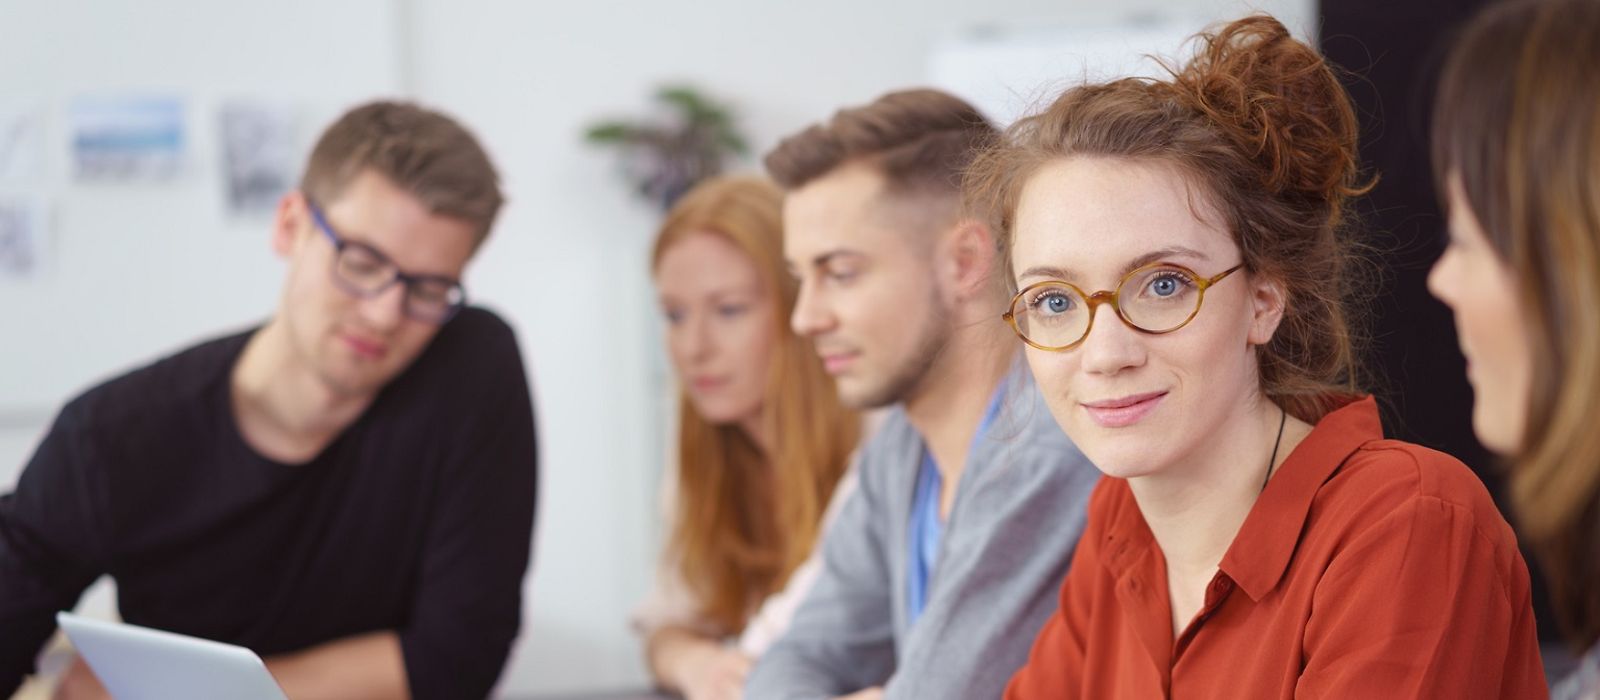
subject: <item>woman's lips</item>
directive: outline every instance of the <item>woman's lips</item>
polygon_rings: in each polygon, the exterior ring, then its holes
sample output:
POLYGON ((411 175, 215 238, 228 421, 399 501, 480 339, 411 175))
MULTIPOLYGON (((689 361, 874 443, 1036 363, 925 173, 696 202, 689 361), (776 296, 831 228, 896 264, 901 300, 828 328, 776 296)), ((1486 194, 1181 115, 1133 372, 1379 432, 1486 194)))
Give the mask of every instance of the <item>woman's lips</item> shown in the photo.
POLYGON ((1085 402, 1081 404, 1090 417, 1097 425, 1107 428, 1117 428, 1130 426, 1140 421, 1153 412, 1168 393, 1163 391, 1132 395, 1114 399, 1091 402, 1085 402))
POLYGON ((692 388, 698 393, 707 393, 715 390, 725 384, 727 380, 721 377, 694 377, 691 382, 692 388))

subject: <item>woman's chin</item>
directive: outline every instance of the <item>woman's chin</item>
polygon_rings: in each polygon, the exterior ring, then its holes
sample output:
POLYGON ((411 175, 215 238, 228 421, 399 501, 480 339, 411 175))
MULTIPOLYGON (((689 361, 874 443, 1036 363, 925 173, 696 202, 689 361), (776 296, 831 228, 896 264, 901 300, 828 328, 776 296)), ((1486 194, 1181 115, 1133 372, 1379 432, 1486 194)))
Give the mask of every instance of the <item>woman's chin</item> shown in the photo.
POLYGON ((1153 458, 1152 450, 1147 446, 1151 444, 1147 440, 1143 446, 1120 444, 1108 445, 1091 442, 1086 446, 1084 442, 1077 442, 1078 447, 1097 467, 1104 475, 1115 478, 1127 479, 1150 475, 1160 471, 1160 466, 1153 458))
MULTIPOLYGON (((1476 400, 1473 411, 1473 426, 1476 437, 1484 447, 1498 455, 1505 457, 1513 456, 1518 452, 1521 440, 1517 426, 1521 419, 1508 415, 1496 415, 1492 403, 1476 400)), ((1510 413, 1508 410, 1500 413, 1510 413)))

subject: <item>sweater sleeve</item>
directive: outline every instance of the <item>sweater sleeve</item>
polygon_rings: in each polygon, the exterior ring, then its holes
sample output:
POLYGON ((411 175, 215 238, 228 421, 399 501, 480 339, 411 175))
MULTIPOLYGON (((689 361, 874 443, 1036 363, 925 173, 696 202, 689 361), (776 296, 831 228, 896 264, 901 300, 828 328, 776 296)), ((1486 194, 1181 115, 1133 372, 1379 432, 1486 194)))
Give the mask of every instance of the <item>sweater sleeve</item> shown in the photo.
POLYGON ((487 696, 500 675, 521 622, 522 581, 529 562, 537 492, 537 449, 531 397, 514 341, 510 341, 503 375, 484 399, 476 429, 468 434, 452 465, 437 484, 438 494, 425 538, 420 574, 414 590, 408 622, 400 631, 401 646, 412 697, 422 700, 437 698, 479 698, 487 696))
POLYGON ((884 683, 896 667, 891 582, 883 523, 884 512, 882 487, 871 471, 878 466, 864 462, 856 466, 860 481, 858 491, 844 502, 837 519, 822 541, 822 565, 816 580, 786 632, 759 660, 746 683, 745 697, 754 700, 814 700, 849 693, 884 683))
POLYGON ((107 568, 104 490, 82 402, 71 403, 57 419, 21 475, 14 492, 0 497, 0 631, 0 697, 8 697, 34 669, 35 656, 55 629, 54 613, 73 608, 84 590, 107 568))

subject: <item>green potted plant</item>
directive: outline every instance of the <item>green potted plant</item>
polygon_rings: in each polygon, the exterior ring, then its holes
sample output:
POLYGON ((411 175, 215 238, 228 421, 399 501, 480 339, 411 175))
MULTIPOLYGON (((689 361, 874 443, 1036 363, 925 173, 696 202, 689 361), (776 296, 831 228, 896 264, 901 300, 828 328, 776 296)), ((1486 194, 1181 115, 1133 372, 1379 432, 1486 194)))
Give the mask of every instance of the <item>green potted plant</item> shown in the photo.
POLYGON ((637 194, 649 200, 664 211, 699 182, 722 172, 729 160, 743 156, 748 152, 747 142, 737 129, 733 113, 726 105, 713 101, 692 87, 678 85, 661 88, 655 97, 666 114, 653 120, 604 120, 588 127, 585 136, 588 143, 620 149, 622 173, 637 194))

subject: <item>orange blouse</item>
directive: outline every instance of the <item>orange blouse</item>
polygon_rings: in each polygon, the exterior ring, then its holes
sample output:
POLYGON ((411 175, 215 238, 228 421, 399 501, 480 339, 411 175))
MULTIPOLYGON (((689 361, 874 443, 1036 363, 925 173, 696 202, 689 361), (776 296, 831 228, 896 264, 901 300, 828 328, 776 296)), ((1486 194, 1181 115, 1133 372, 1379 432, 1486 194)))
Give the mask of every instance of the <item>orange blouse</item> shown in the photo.
POLYGON ((1007 687, 1007 700, 1075 698, 1455 698, 1542 698, 1547 696, 1531 607, 1529 578, 1514 535, 1476 476, 1452 456, 1382 437, 1376 403, 1365 397, 1326 415, 1286 460, 1261 494, 1223 558, 1194 621, 1174 640, 1164 559, 1124 480, 1103 478, 1091 499, 1089 522, 1061 590, 1059 610, 1039 634, 1027 663, 1007 687))

